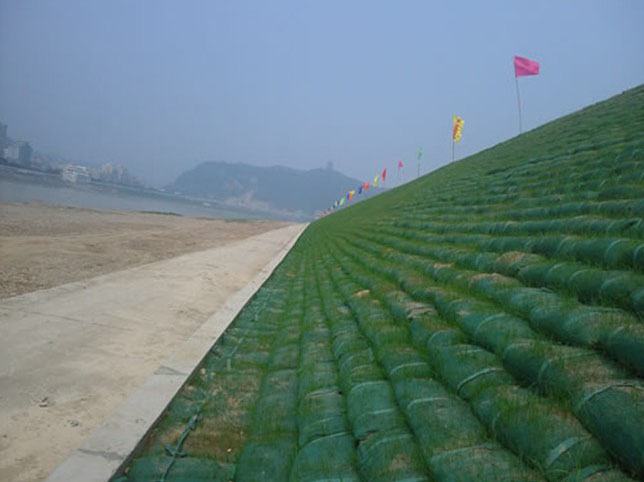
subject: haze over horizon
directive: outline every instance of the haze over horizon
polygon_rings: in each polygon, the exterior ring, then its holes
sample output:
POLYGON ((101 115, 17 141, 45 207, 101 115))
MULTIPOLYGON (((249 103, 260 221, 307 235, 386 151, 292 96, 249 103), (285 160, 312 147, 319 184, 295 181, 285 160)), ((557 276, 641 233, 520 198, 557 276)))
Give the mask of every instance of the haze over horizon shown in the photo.
POLYGON ((407 161, 406 178, 415 177, 417 148, 423 146, 423 174, 450 162, 452 113, 466 119, 462 139, 455 149, 459 159, 517 135, 518 125, 512 57, 517 54, 541 63, 541 75, 520 79, 524 131, 644 83, 644 2, 636 0, 555 2, 462 1, 455 4, 415 1, 298 2, 114 1, 100 3, 77 0, 0 0, 0 121, 8 124, 11 138, 29 140, 34 148, 74 160, 120 163, 151 185, 164 185, 202 161, 219 161, 313 169, 333 162, 336 169, 352 177, 365 180, 401 159, 407 161))

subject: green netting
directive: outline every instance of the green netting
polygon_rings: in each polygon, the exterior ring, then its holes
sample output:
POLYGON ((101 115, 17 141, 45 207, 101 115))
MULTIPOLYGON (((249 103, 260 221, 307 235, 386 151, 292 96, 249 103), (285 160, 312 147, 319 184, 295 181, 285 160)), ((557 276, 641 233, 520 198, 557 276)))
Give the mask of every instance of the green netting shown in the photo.
MULTIPOLYGON (((215 461, 201 458, 184 457, 176 459, 166 477, 165 482, 199 482, 228 481, 232 479, 235 471, 234 464, 221 464, 215 461)), ((135 460, 129 468, 125 480, 132 482, 159 482, 165 473, 169 464, 170 457, 164 456, 149 456, 135 460)))
POLYGON ((297 450, 295 442, 292 438, 276 436, 268 440, 256 441, 249 442, 245 445, 241 453, 236 467, 235 482, 262 482, 271 480, 276 481, 284 481, 289 479, 290 471, 292 463, 295 458, 297 450))
POLYGON ((634 310, 640 317, 640 318, 644 317, 643 315, 644 311, 644 287, 643 287, 631 293, 630 299, 630 303, 634 310))
POLYGON ((350 370, 346 365, 340 372, 340 379, 344 392, 349 392, 352 387, 366 382, 382 380, 383 374, 380 368, 372 362, 350 367, 350 370))
POLYGON ((388 378, 393 382, 402 379, 428 377, 431 375, 431 369, 425 360, 418 354, 417 350, 406 344, 389 344, 384 347, 379 349, 378 360, 387 374, 388 378))
POLYGON ((427 305, 413 300, 406 293, 392 288, 388 290, 385 298, 385 302, 389 308, 392 315, 396 318, 403 320, 410 320, 419 316, 428 316, 436 315, 435 310, 427 305))
POLYGON ((475 418, 466 403, 450 394, 441 384, 435 381, 424 379, 410 379, 396 383, 395 391, 397 400, 404 411, 415 434, 426 459, 441 452, 474 445, 488 441, 486 435, 485 430, 475 418), (435 429, 440 426, 440 430, 435 429))
POLYGON ((427 339, 426 348, 431 348, 432 346, 449 345, 457 344, 466 342, 466 339, 462 331, 452 328, 447 329, 435 330, 427 339))
POLYGON ((253 368, 263 367, 269 362, 270 352, 259 351, 248 353, 237 353, 232 357, 228 359, 224 358, 220 365, 236 370, 243 370, 253 368))
POLYGON ((515 383, 513 379, 503 368, 496 357, 491 353, 479 347, 472 345, 463 344, 459 345, 438 346, 431 348, 429 352, 440 375, 459 396, 467 400, 475 398, 480 391, 488 387, 515 383))
POLYGON ((361 441, 358 447, 358 464, 363 479, 372 482, 429 482, 429 478, 426 476, 422 457, 412 437, 408 432, 400 430, 389 431, 374 433, 361 441))
MULTIPOLYGON (((597 247, 600 249, 605 247, 601 256, 603 263, 610 267, 623 268, 634 268, 640 270, 644 267, 644 258, 640 255, 642 243, 636 241, 624 239, 608 239, 596 243, 597 247)), ((597 253, 591 252, 587 259, 596 259, 597 253)), ((587 245, 596 244, 588 241, 587 245)))
POLYGON ((535 286, 545 286, 546 280, 546 276, 553 266, 557 265, 557 262, 547 261, 542 262, 529 265, 521 269, 518 274, 519 279, 526 284, 535 286))
POLYGON ((534 307, 551 305, 553 301, 558 301, 555 295, 551 291, 538 288, 512 288, 510 289, 501 291, 496 298, 505 306, 510 310, 526 316, 534 307))
POLYGON ((621 272, 616 272, 606 277, 604 282, 600 287, 598 293, 599 297, 615 305, 632 311, 639 315, 644 315, 644 305, 638 302, 637 295, 638 291, 644 287, 644 277, 637 274, 621 272))
POLYGON ((605 331, 601 334, 601 345, 607 349, 611 355, 631 368, 640 375, 644 375, 644 325, 630 325, 618 325, 613 330, 605 331))
POLYGON ((369 345, 362 339, 359 330, 353 321, 352 321, 349 327, 344 325, 340 326, 336 325, 333 330, 333 337, 332 350, 335 357, 338 358, 354 352, 361 351, 369 349, 369 345))
POLYGON ((489 306, 479 301, 457 297, 457 295, 445 291, 441 296, 436 298, 436 305, 441 315, 448 320, 457 320, 464 314, 473 312, 482 311, 489 306))
POLYGON ((464 316, 458 320, 459 326, 478 344, 492 350, 501 349, 511 341, 518 338, 530 338, 535 336, 532 330, 525 321, 509 314, 505 313, 500 313, 488 310, 484 311, 471 313, 464 316))
POLYGON ((489 271, 493 270, 495 265, 497 261, 497 256, 493 253, 482 253, 475 251, 476 252, 468 253, 463 255, 460 260, 464 265, 471 266, 475 269, 482 271, 489 271))
POLYGON ((386 431, 405 427, 405 421, 396 404, 393 392, 390 384, 383 380, 374 380, 365 382, 355 385, 347 395, 347 402, 348 416, 351 423, 354 435, 358 439, 363 440, 373 433, 386 431))
POLYGON ((419 347, 425 347, 429 338, 433 336, 436 332, 449 330, 457 337, 461 340, 465 340, 463 336, 460 332, 455 331, 451 326, 436 314, 434 313, 429 313, 419 314, 410 318, 410 322, 409 326, 412 339, 415 345, 419 347))
MULTIPOLYGON (((290 303, 288 309, 284 317, 283 321, 281 321, 279 325, 281 329, 278 332, 273 342, 279 347, 289 344, 295 343, 299 343, 300 334, 299 325, 302 318, 302 314, 298 305, 290 303)), ((298 294, 298 290, 294 289, 292 295, 298 294)))
POLYGON ((381 379, 381 371, 374 364, 375 357, 371 348, 363 348, 353 351, 345 351, 342 355, 338 357, 338 368, 341 377, 347 380, 352 380, 351 385, 365 381, 364 379, 371 380, 375 378, 381 379))
POLYGON ((373 344, 376 346, 380 346, 391 343, 396 344, 407 342, 409 339, 409 333, 407 328, 403 326, 398 326, 387 324, 387 325, 372 329, 373 337, 373 344))
MULTIPOLYGON (((597 364, 601 367, 603 361, 596 353, 591 350, 560 345, 552 345, 544 341, 526 340, 519 340, 506 348, 502 354, 504 365, 509 371, 519 379, 532 383, 537 383, 545 391, 556 391, 566 383, 560 378, 562 362, 570 363, 573 361, 585 364, 592 363, 597 364)), ((569 395, 575 394, 580 382, 570 385, 566 384, 566 390, 569 395)))
POLYGON ((297 422, 292 415, 297 407, 296 398, 297 374, 295 370, 280 370, 280 371, 268 373, 264 381, 258 402, 254 409, 253 426, 253 432, 258 434, 297 433, 297 422))
POLYGON ((297 414, 299 434, 299 445, 302 446, 317 438, 347 431, 348 427, 345 416, 345 403, 342 394, 337 389, 329 388, 308 393, 299 401, 297 414))
POLYGON ((279 370, 296 368, 299 360, 299 343, 289 343, 291 344, 282 345, 273 352, 270 359, 269 368, 271 370, 279 370))
POLYGON ((497 291, 513 288, 521 287, 522 285, 518 280, 501 275, 497 273, 493 273, 489 274, 476 274, 469 279, 469 288, 474 290, 488 297, 493 296, 497 291))
POLYGON ((610 385, 600 386, 588 392, 576 402, 575 409, 576 414, 590 430, 597 434, 602 443, 610 450, 612 454, 639 477, 644 477, 644 385, 637 381, 614 382, 610 385))
POLYGON ((435 480, 458 481, 490 481, 501 480, 532 481, 542 479, 539 475, 528 468, 516 457, 488 439, 486 432, 473 415, 468 405, 448 392, 442 385, 434 381, 419 379, 410 379, 396 384, 396 397, 407 415, 410 424, 417 438, 425 460, 435 480))
POLYGON ((525 466, 514 456, 496 444, 489 443, 460 448, 439 453, 430 459, 429 463, 432 469, 432 474, 436 480, 451 482, 500 481, 513 482, 543 480, 542 476, 525 466))
MULTIPOLYGON (((589 269, 582 265, 564 262, 549 262, 550 267, 546 272, 541 282, 546 286, 553 288, 562 288, 575 289, 571 285, 570 280, 581 273, 585 275, 585 278, 597 278, 601 279, 603 273, 599 270, 589 269)), ((590 285, 590 291, 573 291, 583 300, 592 300, 596 295, 595 288, 590 285)), ((597 287, 601 286, 600 283, 597 287)))
POLYGON ((522 238, 506 237, 497 237, 488 239, 480 243, 481 250, 488 251, 504 252, 513 251, 520 251, 524 249, 525 242, 522 238))
POLYGON ((573 418, 555 407, 540 400, 526 390, 515 386, 502 386, 488 389, 473 402, 473 408, 478 417, 486 423, 497 437, 531 463, 542 470, 549 480, 560 480, 588 466, 600 464, 610 466, 611 462, 608 456, 595 439, 573 418))
POLYGON ((606 280, 606 274, 598 270, 586 268, 577 269, 570 274, 564 286, 571 292, 577 294, 580 300, 587 302, 599 299, 600 291, 606 280))
POLYGON ((301 447, 293 464, 290 476, 290 482, 314 482, 329 481, 356 482, 360 481, 356 468, 354 439, 350 434, 341 432, 315 439, 301 447))
POLYGON ((308 363, 301 367, 298 380, 298 391, 301 395, 305 395, 316 390, 336 386, 338 382, 337 379, 337 372, 335 362, 331 361, 324 361, 326 362, 308 363))
POLYGON ((631 310, 638 314, 643 314, 641 300, 635 298, 644 284, 644 277, 640 275, 626 272, 614 271, 606 271, 587 267, 581 264, 562 262, 548 261, 524 267, 517 275, 524 283, 535 286, 546 286, 557 289, 566 289, 574 293, 583 301, 597 301, 631 310))
POLYGON ((568 399, 577 418, 601 441, 603 445, 630 470, 640 475, 644 474, 644 389, 640 379, 632 378, 620 367, 607 361, 592 351, 560 346, 551 346, 529 342, 512 345, 504 352, 505 366, 517 376, 536 384, 546 392, 552 392, 568 399))

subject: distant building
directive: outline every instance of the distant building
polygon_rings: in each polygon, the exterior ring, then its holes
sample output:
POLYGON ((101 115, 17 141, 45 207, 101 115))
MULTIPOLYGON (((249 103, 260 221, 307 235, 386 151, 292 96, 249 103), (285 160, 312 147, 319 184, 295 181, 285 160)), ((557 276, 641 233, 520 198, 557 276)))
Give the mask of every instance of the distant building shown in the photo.
POLYGON ((67 164, 62 171, 61 176, 63 180, 72 183, 87 183, 91 181, 88 169, 84 166, 77 165, 71 164, 67 164))
POLYGON ((33 149, 28 142, 20 142, 19 148, 18 160, 20 164, 25 165, 30 165, 33 153, 33 149))
POLYGON ((8 128, 7 124, 0 123, 0 152, 9 145, 9 141, 7 135, 7 128, 8 128))
POLYGON ((28 142, 20 141, 22 142, 16 142, 9 146, 4 149, 4 157, 9 160, 13 161, 25 166, 29 166, 31 164, 31 160, 33 152, 33 150, 28 142))

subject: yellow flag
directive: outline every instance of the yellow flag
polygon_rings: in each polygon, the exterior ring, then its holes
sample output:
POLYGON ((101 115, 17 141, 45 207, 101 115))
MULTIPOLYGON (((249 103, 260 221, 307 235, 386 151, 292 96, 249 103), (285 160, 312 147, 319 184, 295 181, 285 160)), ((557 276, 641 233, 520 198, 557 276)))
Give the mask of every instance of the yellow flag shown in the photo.
POLYGON ((454 115, 453 118, 453 140, 454 142, 458 142, 461 140, 464 121, 463 119, 456 115, 454 115))
POLYGON ((377 174, 374 178, 373 185, 374 187, 377 186, 378 180, 378 176, 377 174))

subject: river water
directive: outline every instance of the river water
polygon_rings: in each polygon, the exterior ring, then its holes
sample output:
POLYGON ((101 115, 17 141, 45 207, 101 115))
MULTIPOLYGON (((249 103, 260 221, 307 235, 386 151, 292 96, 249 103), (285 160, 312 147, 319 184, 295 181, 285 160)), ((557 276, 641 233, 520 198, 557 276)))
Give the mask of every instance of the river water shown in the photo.
POLYGON ((107 189, 98 190, 86 185, 69 186, 49 185, 42 183, 34 183, 0 178, 0 202, 13 203, 41 202, 53 205, 61 205, 104 210, 149 211, 173 213, 195 217, 230 218, 256 218, 261 216, 256 214, 218 206, 205 206, 196 202, 166 199, 152 195, 119 192, 115 188, 112 193, 107 189))

